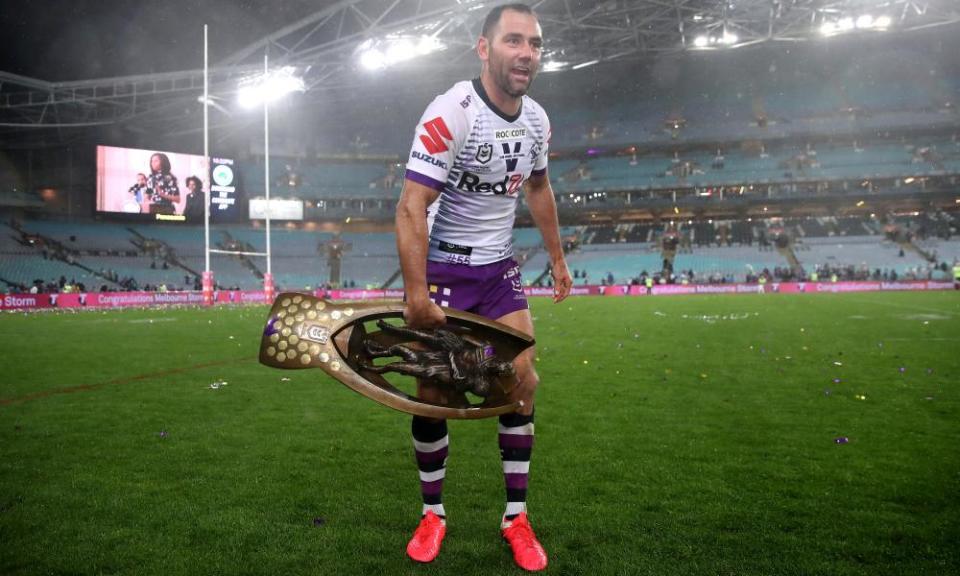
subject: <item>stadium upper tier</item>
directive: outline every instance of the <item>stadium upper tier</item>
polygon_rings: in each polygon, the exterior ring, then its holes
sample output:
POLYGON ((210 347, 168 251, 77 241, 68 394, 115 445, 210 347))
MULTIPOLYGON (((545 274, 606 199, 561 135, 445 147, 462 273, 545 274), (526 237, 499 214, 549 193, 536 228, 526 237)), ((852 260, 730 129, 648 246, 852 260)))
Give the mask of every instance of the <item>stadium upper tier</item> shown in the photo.
MULTIPOLYGON (((914 177, 960 173, 960 139, 943 137, 935 139, 916 137, 911 139, 825 144, 815 146, 795 144, 764 147, 688 151, 677 148, 618 155, 586 154, 578 158, 563 157, 551 159, 549 168, 555 191, 562 193, 576 193, 617 190, 640 190, 781 183, 914 177)), ((331 199, 374 202, 399 198, 403 169, 386 162, 320 162, 312 164, 304 161, 295 168, 285 165, 271 166, 271 194, 276 197, 295 197, 318 203, 331 199)), ((263 167, 249 162, 241 168, 247 195, 261 195, 263 190, 263 167)))
MULTIPOLYGON (((539 74, 529 94, 545 108, 552 122, 552 150, 565 152, 590 147, 658 146, 701 142, 852 137, 904 129, 957 128, 956 110, 960 81, 955 64, 956 40, 920 35, 888 42, 861 39, 843 44, 814 42, 789 44, 773 42, 746 50, 693 52, 673 57, 667 55, 643 62, 602 63, 579 71, 539 74)), ((358 95, 348 106, 340 106, 320 124, 310 145, 322 155, 373 154, 405 156, 415 135, 415 127, 428 103, 461 77, 451 77, 443 82, 431 77, 398 93, 358 95)))
POLYGON ((702 152, 677 152, 673 155, 657 153, 555 160, 550 164, 551 179, 557 192, 566 193, 618 190, 641 190, 686 187, 701 187, 821 181, 826 180, 853 180, 926 176, 960 172, 960 142, 943 139, 935 142, 882 142, 813 147, 799 146, 786 146, 771 150, 702 152))

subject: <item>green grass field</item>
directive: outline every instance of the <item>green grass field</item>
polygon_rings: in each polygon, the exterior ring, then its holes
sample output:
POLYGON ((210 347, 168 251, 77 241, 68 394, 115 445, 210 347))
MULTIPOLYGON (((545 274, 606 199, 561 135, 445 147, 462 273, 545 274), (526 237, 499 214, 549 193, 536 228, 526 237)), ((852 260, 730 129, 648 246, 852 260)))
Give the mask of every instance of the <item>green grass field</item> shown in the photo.
MULTIPOLYGON (((531 519, 550 556, 549 574, 747 575, 957 574, 960 567, 960 293, 572 298, 560 305, 534 299, 541 380, 529 499, 531 519)), ((504 499, 494 420, 453 422, 445 496, 450 525, 442 554, 432 565, 413 565, 403 550, 420 514, 419 487, 409 434, 409 417, 365 399, 316 370, 282 372, 255 362, 266 307, 206 310, 141 310, 0 316, 0 574, 266 574, 519 574, 497 529, 504 499)))

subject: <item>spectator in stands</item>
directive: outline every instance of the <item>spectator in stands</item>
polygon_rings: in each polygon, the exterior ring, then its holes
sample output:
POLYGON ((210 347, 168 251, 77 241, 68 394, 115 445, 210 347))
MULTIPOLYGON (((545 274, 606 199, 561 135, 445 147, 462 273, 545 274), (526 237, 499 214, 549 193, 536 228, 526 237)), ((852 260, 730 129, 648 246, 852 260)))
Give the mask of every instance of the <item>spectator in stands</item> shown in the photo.
POLYGON ((586 181, 591 180, 592 176, 592 171, 588 164, 586 160, 581 160, 576 168, 577 178, 578 181, 586 181))
POLYGON ((725 166, 725 158, 722 153, 718 148, 717 153, 712 162, 711 167, 716 170, 722 170, 725 166))
POLYGON ((392 189, 396 187, 399 183, 397 176, 397 165, 392 162, 387 165, 387 173, 383 179, 383 188, 388 189, 392 189))
POLYGON ((202 189, 202 182, 197 176, 190 176, 184 181, 189 192, 186 197, 186 202, 183 213, 188 221, 198 222, 203 220, 205 211, 204 206, 205 195, 202 189))
POLYGON ((175 205, 181 201, 180 193, 176 177, 171 172, 171 162, 165 153, 154 153, 150 160, 150 175, 148 179, 148 187, 151 194, 149 210, 151 214, 175 214, 175 205))

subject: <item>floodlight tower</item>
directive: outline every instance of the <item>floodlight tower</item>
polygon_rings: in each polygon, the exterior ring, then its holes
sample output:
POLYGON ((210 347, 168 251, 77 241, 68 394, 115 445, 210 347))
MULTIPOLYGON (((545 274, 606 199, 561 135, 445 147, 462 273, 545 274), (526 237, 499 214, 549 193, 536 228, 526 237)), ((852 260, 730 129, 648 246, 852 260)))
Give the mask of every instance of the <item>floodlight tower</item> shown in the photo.
POLYGON ((271 72, 269 68, 269 57, 265 51, 263 75, 259 77, 242 81, 239 91, 239 100, 241 105, 247 108, 254 108, 262 104, 264 117, 264 159, 265 229, 266 251, 262 253, 250 252, 234 252, 246 255, 262 256, 266 257, 266 272, 264 276, 264 289, 267 301, 272 301, 275 290, 275 286, 272 272, 271 227, 270 175, 269 118, 269 103, 295 91, 305 91, 304 79, 296 76, 292 67, 287 66, 271 72))

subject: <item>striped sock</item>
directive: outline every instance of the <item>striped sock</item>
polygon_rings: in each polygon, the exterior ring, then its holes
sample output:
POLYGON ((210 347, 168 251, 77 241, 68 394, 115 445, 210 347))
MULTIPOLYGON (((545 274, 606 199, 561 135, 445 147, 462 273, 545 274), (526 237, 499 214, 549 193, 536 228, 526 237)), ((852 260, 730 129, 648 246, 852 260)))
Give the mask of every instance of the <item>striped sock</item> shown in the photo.
POLYGON ((514 413, 499 416, 499 445, 501 453, 506 490, 507 503, 503 519, 504 523, 508 523, 518 515, 526 510, 526 497, 530 459, 534 440, 534 416, 514 413))
POLYGON ((441 518, 445 518, 445 513, 442 501, 442 490, 448 452, 448 434, 446 420, 437 421, 414 415, 412 423, 412 433, 416 460, 419 472, 423 502, 423 515, 431 511, 441 518))

